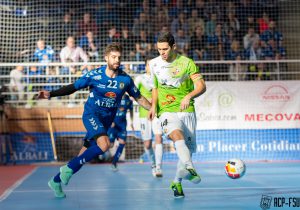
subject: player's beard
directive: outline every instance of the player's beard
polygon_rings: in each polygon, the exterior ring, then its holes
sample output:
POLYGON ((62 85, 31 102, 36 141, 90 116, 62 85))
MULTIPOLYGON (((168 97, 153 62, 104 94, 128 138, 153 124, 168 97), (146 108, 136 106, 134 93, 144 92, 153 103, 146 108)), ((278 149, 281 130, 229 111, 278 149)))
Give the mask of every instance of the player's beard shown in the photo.
POLYGON ((119 69, 120 65, 120 63, 114 63, 112 64, 108 63, 108 68, 113 71, 117 71, 119 69))

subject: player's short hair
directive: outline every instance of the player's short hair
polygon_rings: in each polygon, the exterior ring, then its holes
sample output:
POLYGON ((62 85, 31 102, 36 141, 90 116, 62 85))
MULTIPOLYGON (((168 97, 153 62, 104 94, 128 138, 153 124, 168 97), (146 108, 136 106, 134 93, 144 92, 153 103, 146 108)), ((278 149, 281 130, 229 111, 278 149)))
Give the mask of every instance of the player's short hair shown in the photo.
POLYGON ((107 46, 105 49, 105 55, 107 55, 111 52, 116 51, 122 53, 122 47, 120 43, 113 43, 115 42, 112 43, 108 45, 107 46))
POLYGON ((173 35, 169 32, 163 32, 165 33, 161 33, 158 37, 157 42, 161 43, 162 42, 167 42, 169 45, 170 46, 172 47, 175 43, 175 39, 173 35))

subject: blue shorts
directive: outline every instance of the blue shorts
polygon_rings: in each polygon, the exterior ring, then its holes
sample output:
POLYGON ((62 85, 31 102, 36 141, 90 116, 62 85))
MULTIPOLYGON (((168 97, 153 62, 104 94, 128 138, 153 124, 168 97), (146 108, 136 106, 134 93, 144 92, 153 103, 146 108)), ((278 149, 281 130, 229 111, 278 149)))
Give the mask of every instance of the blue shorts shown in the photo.
POLYGON ((121 139, 125 141, 126 141, 127 134, 126 125, 125 123, 125 125, 121 125, 115 124, 115 126, 114 127, 110 127, 108 131, 108 135, 111 143, 112 143, 116 140, 114 139, 121 139))
POLYGON ((87 131, 86 135, 84 139, 85 140, 92 141, 90 140, 95 140, 95 137, 97 137, 101 135, 107 135, 107 131, 110 126, 111 126, 113 117, 109 114, 108 113, 104 113, 98 112, 100 113, 94 113, 84 112, 82 117, 83 123, 87 131))

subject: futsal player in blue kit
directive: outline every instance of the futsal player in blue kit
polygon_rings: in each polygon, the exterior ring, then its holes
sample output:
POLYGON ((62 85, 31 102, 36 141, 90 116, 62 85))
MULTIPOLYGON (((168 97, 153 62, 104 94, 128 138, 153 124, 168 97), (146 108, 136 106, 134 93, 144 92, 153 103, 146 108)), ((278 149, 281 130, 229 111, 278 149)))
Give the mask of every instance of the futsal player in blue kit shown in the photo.
POLYGON ((114 119, 114 121, 108 131, 108 135, 111 143, 112 145, 116 139, 120 142, 112 160, 112 168, 113 172, 118 170, 117 165, 117 163, 122 153, 126 143, 127 133, 127 128, 126 130, 127 124, 127 120, 126 116, 129 109, 130 113, 131 123, 133 120, 133 103, 127 94, 124 94, 122 98, 121 102, 118 108, 118 110, 114 119))
POLYGON ((84 164, 104 153, 110 148, 110 142, 106 132, 111 125, 123 96, 126 92, 136 100, 138 104, 150 110, 151 105, 147 99, 142 96, 136 87, 131 77, 119 68, 121 59, 122 47, 116 43, 111 43, 106 47, 104 56, 107 65, 90 71, 77 80, 72 84, 63 87, 57 90, 51 92, 44 90, 40 91, 37 97, 39 99, 48 99, 59 96, 69 95, 81 89, 89 87, 89 96, 84 106, 84 111, 82 116, 82 120, 87 132, 85 137, 83 146, 79 152, 78 156, 69 161, 66 165, 60 167, 60 172, 48 182, 48 186, 53 190, 56 197, 64 197, 66 196, 62 189, 61 184, 67 185, 72 175, 79 171, 84 164))

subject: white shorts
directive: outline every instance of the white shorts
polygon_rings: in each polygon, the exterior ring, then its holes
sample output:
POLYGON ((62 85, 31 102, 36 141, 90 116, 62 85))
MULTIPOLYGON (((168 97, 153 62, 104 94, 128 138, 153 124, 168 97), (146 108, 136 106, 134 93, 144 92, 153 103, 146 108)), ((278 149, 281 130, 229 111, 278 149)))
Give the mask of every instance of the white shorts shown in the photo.
POLYGON ((160 122, 156 117, 151 121, 146 118, 140 118, 140 122, 141 136, 143 141, 147 140, 151 140, 152 138, 152 131, 154 135, 162 134, 162 130, 160 122))
POLYGON ((196 130, 195 132, 196 126, 196 116, 194 112, 177 112, 173 113, 167 112, 162 114, 159 118, 162 126, 163 132, 165 134, 168 136, 169 134, 178 129, 182 131, 185 139, 186 144, 190 151, 192 153, 196 152, 197 147, 196 142, 196 130))

